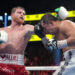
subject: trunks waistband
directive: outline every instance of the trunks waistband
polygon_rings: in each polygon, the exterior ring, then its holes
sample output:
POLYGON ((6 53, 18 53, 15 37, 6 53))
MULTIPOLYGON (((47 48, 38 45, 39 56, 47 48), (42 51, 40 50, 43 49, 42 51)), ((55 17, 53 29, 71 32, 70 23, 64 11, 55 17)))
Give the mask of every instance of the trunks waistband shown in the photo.
POLYGON ((24 65, 24 55, 20 54, 0 54, 0 63, 9 64, 15 64, 20 65, 24 65))
POLYGON ((75 49, 71 49, 67 51, 64 53, 64 58, 66 59, 70 59, 70 57, 73 58, 75 58, 75 49))

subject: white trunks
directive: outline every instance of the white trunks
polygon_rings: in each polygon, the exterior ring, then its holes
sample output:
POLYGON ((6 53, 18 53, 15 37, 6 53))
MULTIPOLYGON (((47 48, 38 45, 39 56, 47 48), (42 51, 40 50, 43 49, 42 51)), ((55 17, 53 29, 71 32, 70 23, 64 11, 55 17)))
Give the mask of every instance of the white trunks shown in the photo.
POLYGON ((23 65, 24 65, 24 55, 18 54, 0 54, 0 63, 9 64, 10 64, 23 65))
POLYGON ((61 63, 59 68, 55 71, 53 75, 75 75, 75 49, 73 49, 66 51, 64 54, 64 61, 62 62, 61 63))

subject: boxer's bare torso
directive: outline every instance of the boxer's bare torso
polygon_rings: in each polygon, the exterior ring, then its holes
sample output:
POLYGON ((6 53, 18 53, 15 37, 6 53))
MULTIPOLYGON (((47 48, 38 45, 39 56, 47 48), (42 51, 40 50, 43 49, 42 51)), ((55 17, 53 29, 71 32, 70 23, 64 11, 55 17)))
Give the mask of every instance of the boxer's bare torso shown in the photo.
POLYGON ((33 34, 34 26, 30 25, 26 25, 24 26, 17 26, 13 27, 9 26, 11 27, 1 28, 0 30, 5 30, 8 34, 8 41, 6 43, 0 44, 0 54, 6 54, 4 53, 13 54, 24 54, 24 51, 27 45, 32 34, 33 34))
MULTIPOLYGON (((62 21, 60 25, 60 26, 59 30, 60 28, 58 35, 57 34, 57 39, 60 40, 68 39, 70 42, 70 37, 73 38, 75 38, 75 24, 73 22, 69 21, 62 21)), ((63 51, 64 52, 71 49, 75 49, 75 46, 69 46, 71 47, 64 48, 63 51)), ((73 39, 73 41, 74 41, 74 40, 73 39)), ((74 44, 74 43, 73 42, 73 44, 74 44)))

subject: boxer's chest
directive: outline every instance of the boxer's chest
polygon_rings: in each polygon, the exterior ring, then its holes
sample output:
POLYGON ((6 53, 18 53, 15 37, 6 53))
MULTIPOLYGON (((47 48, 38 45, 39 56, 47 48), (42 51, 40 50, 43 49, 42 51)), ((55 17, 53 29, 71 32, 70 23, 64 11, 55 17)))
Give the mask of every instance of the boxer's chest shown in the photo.
POLYGON ((9 31, 8 34, 8 41, 15 41, 22 40, 24 37, 24 33, 21 31, 9 31))
POLYGON ((8 37, 8 42, 6 43, 13 45, 13 44, 18 45, 20 44, 21 45, 25 44, 26 39, 24 38, 26 37, 24 37, 26 33, 25 30, 21 29, 17 29, 15 30, 9 29, 8 31, 7 29, 8 37))
POLYGON ((24 36, 28 34, 27 33, 26 29, 23 28, 19 29, 21 28, 17 29, 10 29, 6 31, 8 34, 8 39, 7 44, 8 44, 21 47, 22 45, 22 48, 24 44, 24 46, 27 45, 28 41, 30 38, 31 37, 26 37, 24 36))
POLYGON ((6 30, 6 31, 8 34, 8 41, 2 45, 2 49, 1 47, 0 50, 2 50, 2 54, 4 52, 11 53, 9 52, 14 53, 23 53, 23 51, 24 51, 27 44, 27 42, 25 38, 24 39, 25 31, 21 30, 6 30), (22 50, 22 51, 21 52, 21 50, 22 50))

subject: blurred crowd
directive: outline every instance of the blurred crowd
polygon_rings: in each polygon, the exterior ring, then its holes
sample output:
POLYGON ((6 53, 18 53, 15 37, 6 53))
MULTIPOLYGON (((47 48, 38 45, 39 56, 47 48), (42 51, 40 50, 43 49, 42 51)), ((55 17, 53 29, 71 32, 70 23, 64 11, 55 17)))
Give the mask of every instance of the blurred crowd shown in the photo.
MULTIPOLYGON (((53 53, 49 53, 51 52, 45 48, 42 43, 43 42, 32 42, 28 43, 28 44, 27 48, 25 52, 25 65, 28 66, 54 66, 55 65, 54 62, 54 51, 53 53)), ((29 75, 53 75, 51 74, 55 71, 42 71, 38 70, 40 71, 32 71, 28 72, 31 74, 29 75)))

